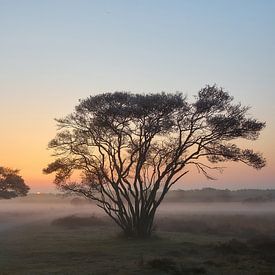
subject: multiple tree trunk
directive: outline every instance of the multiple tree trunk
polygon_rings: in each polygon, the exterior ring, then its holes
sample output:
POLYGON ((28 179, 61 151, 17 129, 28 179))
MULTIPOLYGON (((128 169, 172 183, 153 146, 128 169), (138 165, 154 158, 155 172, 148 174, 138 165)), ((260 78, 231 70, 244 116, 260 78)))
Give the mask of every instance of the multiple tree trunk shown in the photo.
POLYGON ((58 120, 59 130, 56 137, 49 143, 49 147, 53 149, 57 158, 55 162, 51 163, 44 171, 48 173, 56 172, 55 182, 60 189, 66 192, 77 193, 95 201, 122 229, 127 236, 144 237, 150 236, 153 228, 154 218, 158 207, 171 187, 187 173, 190 166, 194 166, 209 179, 214 178, 208 173, 212 169, 221 169, 210 164, 225 161, 240 161, 257 169, 263 168, 265 161, 260 154, 248 149, 241 149, 235 144, 229 142, 241 138, 253 140, 257 139, 260 131, 264 128, 265 124, 246 116, 248 108, 232 102, 233 98, 221 89, 214 86, 207 86, 200 91, 194 102, 190 103, 180 94, 149 94, 145 95, 125 93, 109 93, 90 97, 82 101, 76 108, 75 112, 64 118, 58 120), (77 170, 81 171, 81 179, 77 182, 70 181, 71 175, 77 170))

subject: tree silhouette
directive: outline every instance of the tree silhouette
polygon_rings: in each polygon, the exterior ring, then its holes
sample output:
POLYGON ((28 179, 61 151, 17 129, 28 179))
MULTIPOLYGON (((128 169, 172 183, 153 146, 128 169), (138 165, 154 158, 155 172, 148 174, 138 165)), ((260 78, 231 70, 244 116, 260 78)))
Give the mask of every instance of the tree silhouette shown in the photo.
POLYGON ((14 198, 18 196, 26 196, 29 190, 29 188, 25 183, 22 177, 18 175, 19 170, 13 170, 9 168, 0 167, 0 199, 9 199, 14 198))
POLYGON ((220 169, 214 163, 229 161, 240 161, 259 170, 265 165, 265 161, 261 155, 250 149, 242 149, 232 142, 242 138, 255 141, 266 124, 247 116, 248 107, 233 103, 233 98, 222 89, 215 86, 207 86, 201 89, 193 102, 189 102, 180 93, 134 94, 123 92, 107 93, 90 97, 81 101, 73 113, 62 119, 57 119, 59 129, 57 135, 49 144, 49 148, 54 149, 56 160, 43 171, 47 173, 56 172, 55 182, 60 189, 67 192, 77 193, 95 201, 122 229, 126 235, 141 237, 150 236, 156 211, 170 188, 187 174, 189 166, 194 166, 208 178, 212 178, 209 173, 210 169, 220 169), (70 180, 72 173, 77 170, 81 170, 80 180, 76 182, 70 180))

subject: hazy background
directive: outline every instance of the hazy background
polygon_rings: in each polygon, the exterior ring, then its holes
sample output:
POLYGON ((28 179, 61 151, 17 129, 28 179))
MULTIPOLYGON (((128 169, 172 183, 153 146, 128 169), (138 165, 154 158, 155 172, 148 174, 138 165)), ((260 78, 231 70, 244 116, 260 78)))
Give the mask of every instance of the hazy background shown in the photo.
POLYGON ((216 83, 230 92, 236 100, 253 107, 250 112, 258 118, 267 122, 267 127, 258 141, 250 147, 263 152, 268 162, 268 167, 259 172, 238 164, 232 165, 214 182, 206 181, 202 175, 193 175, 186 177, 184 188, 195 188, 205 186, 211 186, 221 188, 275 188, 275 179, 273 171, 275 167, 274 147, 275 127, 274 119, 275 83, 275 1, 268 0, 262 1, 243 0, 227 1, 152 1, 68 1, 24 1, 0 0, 0 128, 0 165, 21 169, 21 174, 34 191, 46 192, 54 190, 52 183, 52 177, 43 175, 41 171, 50 161, 50 152, 46 150, 48 141, 56 134, 54 117, 60 117, 72 111, 79 99, 95 93, 122 90, 140 92, 181 91, 191 98, 203 85, 216 83))

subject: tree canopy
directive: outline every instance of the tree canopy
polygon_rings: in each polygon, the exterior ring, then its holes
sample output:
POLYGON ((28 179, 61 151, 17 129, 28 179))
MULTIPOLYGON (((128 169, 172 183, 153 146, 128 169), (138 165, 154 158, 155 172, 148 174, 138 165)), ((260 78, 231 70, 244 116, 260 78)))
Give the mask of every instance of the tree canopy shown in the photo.
POLYGON ((20 171, 11 169, 10 168, 0 167, 0 199, 9 199, 14 198, 18 196, 26 196, 29 190, 29 188, 25 183, 23 179, 18 173, 20 171))
POLYGON ((57 135, 49 144, 49 148, 53 149, 56 160, 48 165, 44 172, 49 173, 56 172, 55 183, 62 191, 77 193, 93 200, 120 226, 127 235, 146 236, 151 234, 154 218, 157 208, 170 188, 177 182, 183 183, 182 179, 189 171, 193 165, 208 178, 213 178, 209 172, 212 169, 220 169, 216 163, 230 161, 241 162, 258 169, 265 167, 265 160, 260 153, 255 152, 251 149, 241 148, 234 142, 240 139, 256 140, 259 136, 260 131, 265 127, 265 123, 251 117, 247 113, 249 108, 233 101, 233 97, 217 86, 207 86, 200 90, 194 100, 190 102, 180 93, 135 94, 124 92, 106 93, 89 97, 80 101, 72 114, 57 120, 59 129, 57 135), (81 171, 80 181, 72 181, 71 176, 76 170, 81 171))

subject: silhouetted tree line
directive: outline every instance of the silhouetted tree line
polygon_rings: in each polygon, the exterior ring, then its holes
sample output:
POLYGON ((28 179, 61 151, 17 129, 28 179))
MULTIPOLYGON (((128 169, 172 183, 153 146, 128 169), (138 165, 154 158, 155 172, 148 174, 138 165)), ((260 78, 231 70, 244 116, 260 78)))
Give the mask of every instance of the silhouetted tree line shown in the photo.
POLYGON ((275 201, 275 190, 267 189, 268 190, 252 189, 234 190, 224 189, 205 188, 198 190, 173 190, 168 193, 165 200, 167 202, 246 202, 244 203, 270 202, 275 201))

